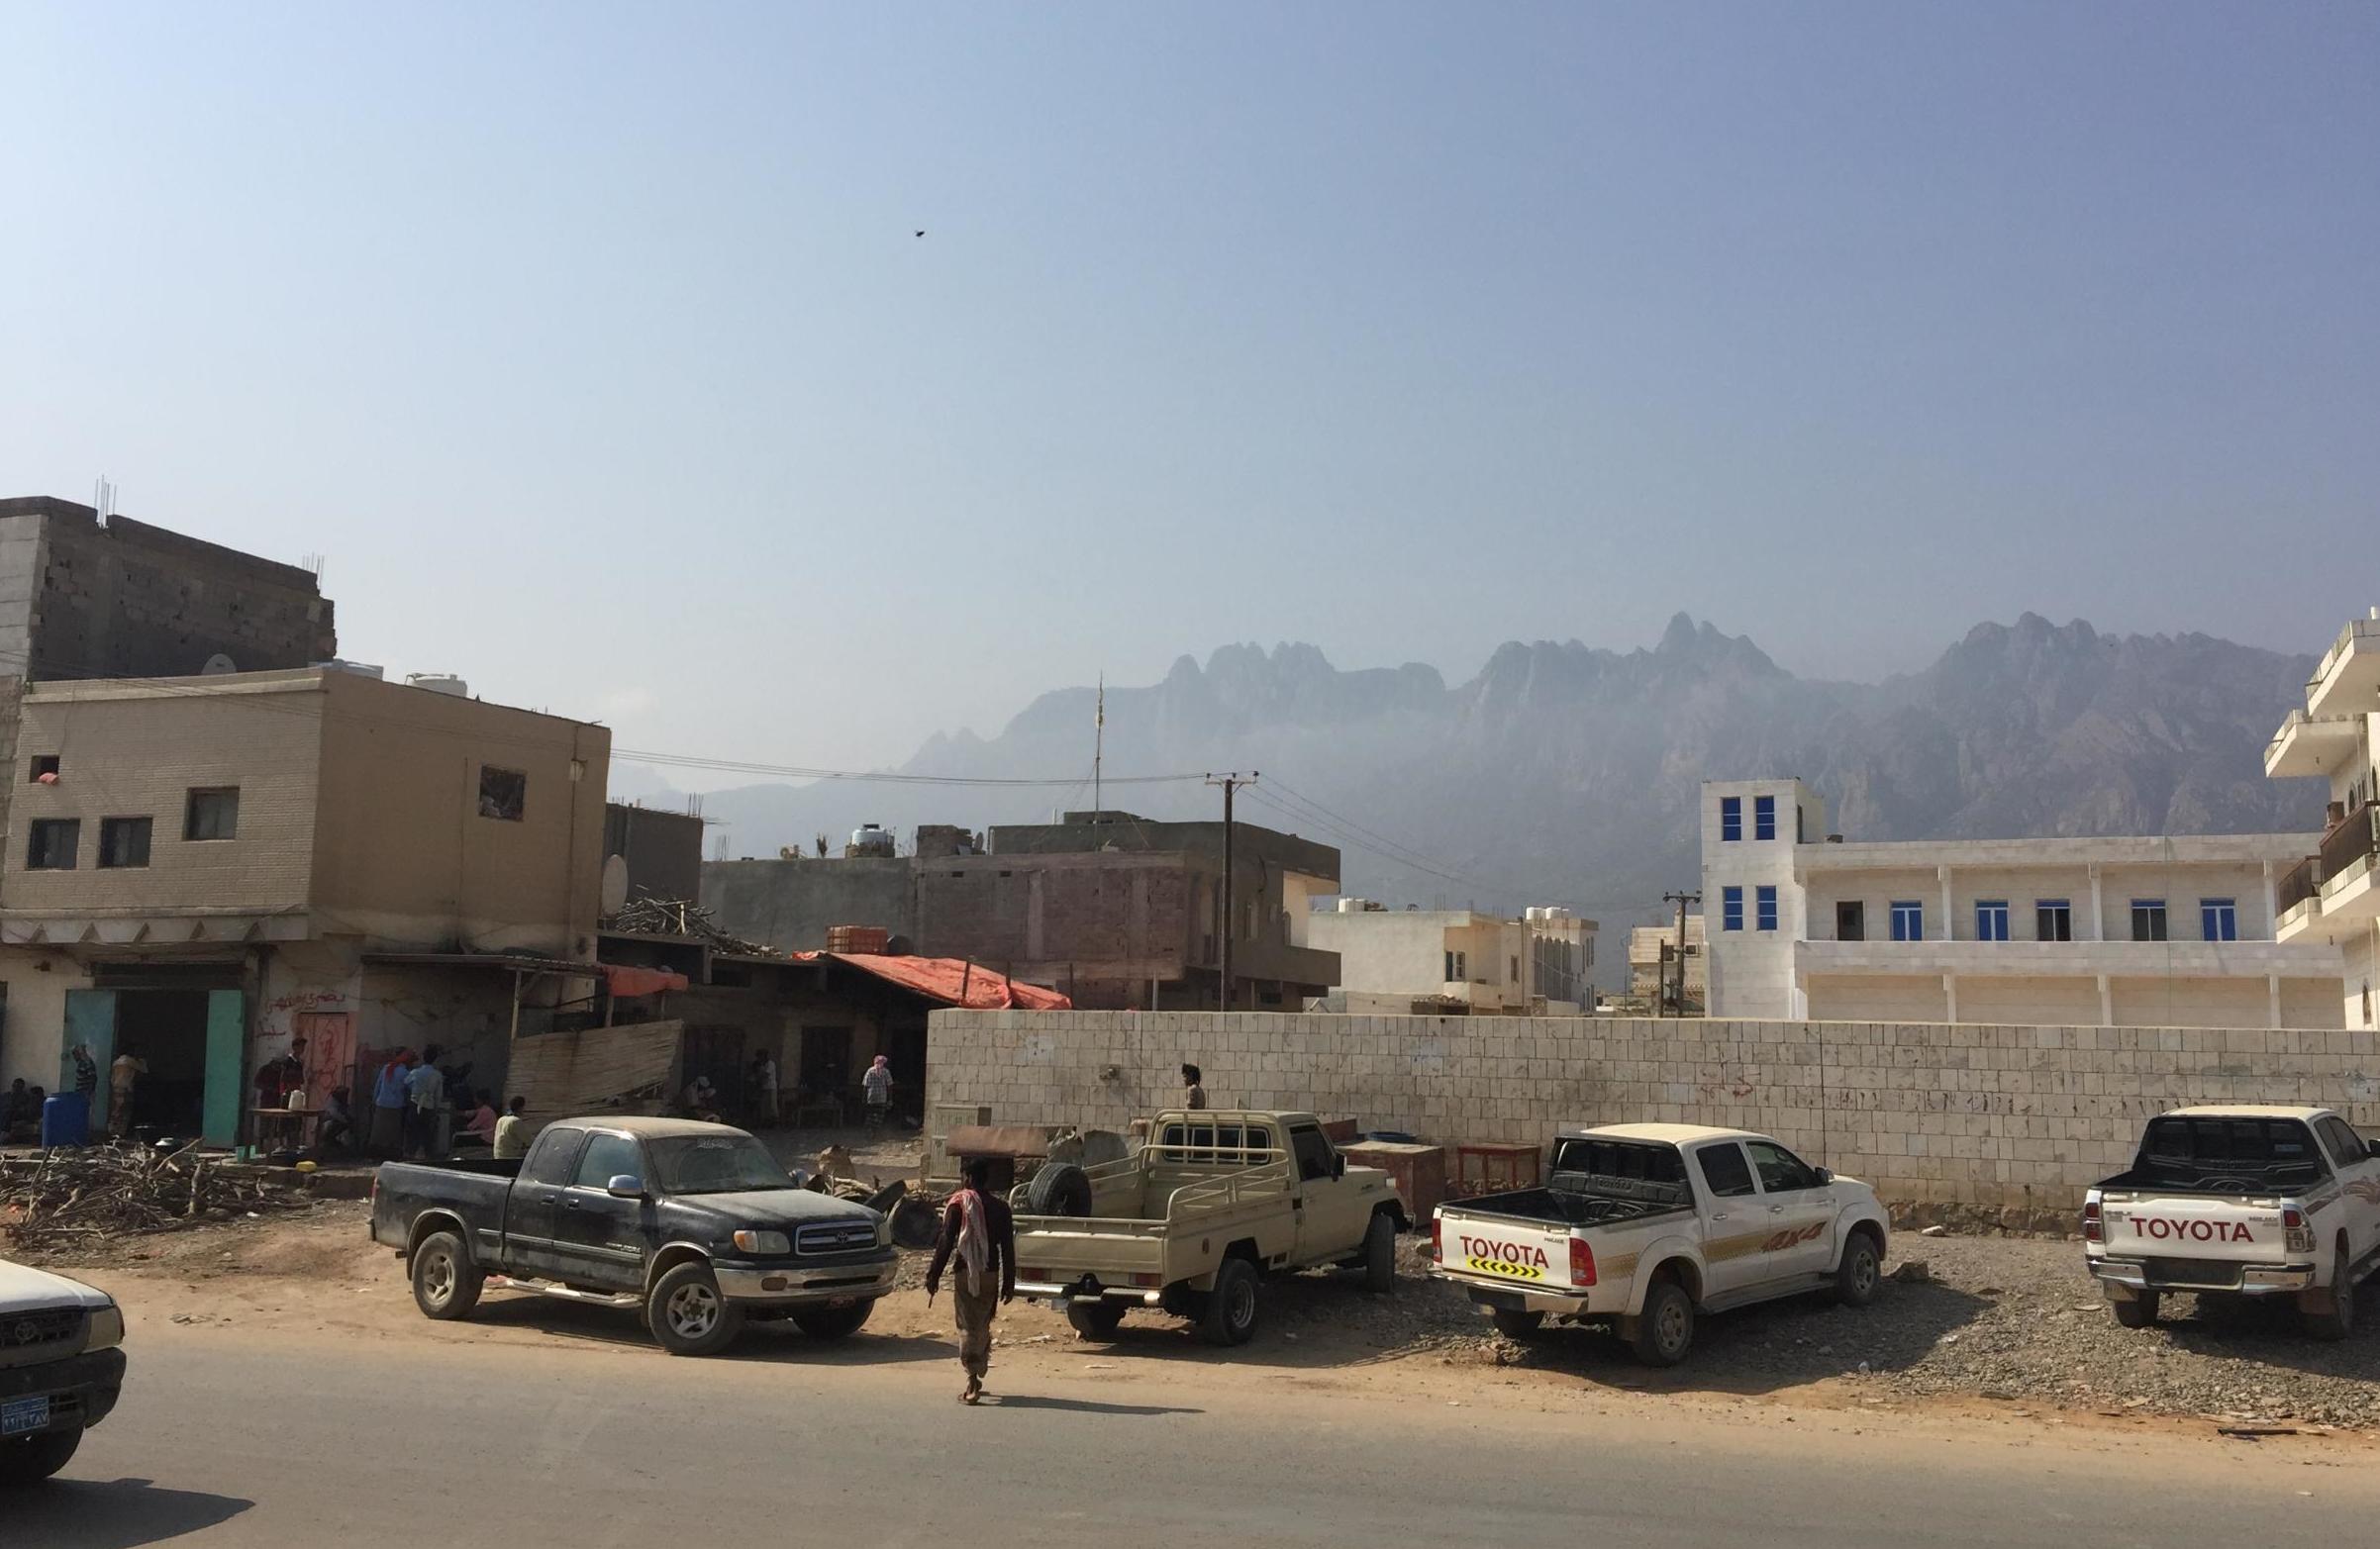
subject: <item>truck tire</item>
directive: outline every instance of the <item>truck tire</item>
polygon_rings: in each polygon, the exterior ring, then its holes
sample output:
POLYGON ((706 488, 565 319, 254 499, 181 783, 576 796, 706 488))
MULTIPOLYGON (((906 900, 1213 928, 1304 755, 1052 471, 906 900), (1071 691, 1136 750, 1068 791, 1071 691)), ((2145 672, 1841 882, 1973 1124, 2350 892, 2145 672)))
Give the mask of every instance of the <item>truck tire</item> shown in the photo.
POLYGON ((1836 1271, 1835 1297, 1841 1305, 1856 1307, 1865 1307, 1874 1299, 1881 1281, 1880 1255, 1873 1232, 1855 1228, 1845 1240, 1836 1271))
POLYGON ((1028 1213, 1045 1216, 1088 1217, 1093 1206, 1091 1183, 1083 1169, 1071 1163, 1053 1162, 1044 1164, 1035 1172, 1027 1187, 1028 1213))
POLYGON ((1696 1314, 1692 1299, 1675 1279, 1663 1279, 1650 1286, 1631 1337, 1632 1348, 1639 1361, 1649 1366, 1670 1367, 1680 1363, 1691 1348, 1696 1314))
POLYGON ((1246 1343, 1253 1333, 1258 1320, 1259 1283, 1255 1267, 1243 1258, 1227 1259, 1220 1267, 1199 1327, 1203 1340, 1216 1346, 1235 1346, 1246 1343))
POLYGON ((1069 1303, 1066 1309, 1067 1320, 1077 1335, 1086 1340, 1106 1341, 1114 1337, 1128 1310, 1126 1305, 1120 1302, 1104 1300, 1096 1304, 1069 1303))
POLYGON ((658 1346, 674 1356, 710 1356, 725 1350, 740 1333, 744 1320, 743 1308, 723 1296, 709 1266, 701 1261, 679 1264, 660 1276, 649 1294, 646 1310, 647 1326, 658 1346))
POLYGON ((1382 1210, 1371 1217, 1363 1242, 1364 1289, 1372 1295, 1386 1295, 1394 1291, 1396 1276, 1397 1231, 1394 1217, 1382 1210))
POLYGON ((1538 1311, 1516 1308, 1494 1307, 1490 1309, 1491 1320, 1498 1333, 1512 1339, 1528 1338, 1541 1332, 1544 1314, 1538 1311))
POLYGON ((2142 1291, 2130 1301, 2119 1301, 2111 1304, 2115 1318, 2121 1326, 2137 1329, 2147 1327, 2155 1323, 2159 1315, 2161 1301, 2160 1293, 2142 1291))
POLYGON ((46 1481, 62 1469, 74 1455, 84 1432, 79 1428, 0 1440, 0 1489, 29 1487, 46 1481))
POLYGON ((2312 1311, 2301 1307, 2299 1316, 2302 1329, 2310 1337, 2327 1341, 2344 1340, 2353 1332, 2355 1312, 2355 1291, 2345 1243, 2341 1241, 2334 1250, 2334 1266, 2330 1287, 2329 1309, 2321 1311, 2312 1311))
POLYGON ((461 1239, 453 1232, 441 1230, 424 1239, 415 1250, 411 1270, 411 1283, 417 1306, 424 1315, 435 1320, 457 1320, 468 1316, 480 1300, 486 1276, 473 1263, 461 1239))
POLYGON ((872 1298, 844 1307, 823 1307, 796 1310, 791 1319, 804 1334, 823 1341, 841 1340, 853 1334, 866 1323, 876 1303, 872 1298))

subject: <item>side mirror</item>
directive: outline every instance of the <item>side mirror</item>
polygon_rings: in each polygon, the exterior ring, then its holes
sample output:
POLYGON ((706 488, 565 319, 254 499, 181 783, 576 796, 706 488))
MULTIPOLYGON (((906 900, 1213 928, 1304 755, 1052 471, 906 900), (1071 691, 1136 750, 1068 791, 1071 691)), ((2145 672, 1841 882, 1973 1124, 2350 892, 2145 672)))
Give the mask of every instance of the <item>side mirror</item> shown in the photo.
POLYGON ((1820 1186, 1830 1185, 1835 1180, 1835 1176, 1829 1168, 1820 1167, 1815 1170, 1817 1179, 1820 1186))
POLYGON ((644 1180, 637 1175, 623 1174, 610 1177, 605 1191, 614 1198, 627 1199, 644 1199, 646 1193, 644 1180))
POLYGON ((1335 1180, 1342 1179, 1346 1168, 1346 1163, 1343 1154, 1334 1152, 1333 1159, 1333 1176, 1335 1180))
POLYGON ((2367 1142, 2367 1155, 2375 1159, 2380 1159, 2380 1139, 2374 1139, 2367 1142))

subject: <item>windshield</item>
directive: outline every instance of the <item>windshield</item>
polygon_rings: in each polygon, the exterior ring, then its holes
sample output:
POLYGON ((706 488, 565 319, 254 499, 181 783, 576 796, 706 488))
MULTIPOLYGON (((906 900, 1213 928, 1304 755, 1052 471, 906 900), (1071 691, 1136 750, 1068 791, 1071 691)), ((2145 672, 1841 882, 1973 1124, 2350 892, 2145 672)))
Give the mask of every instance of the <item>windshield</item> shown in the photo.
POLYGON ((782 1189, 795 1187, 788 1173, 759 1141, 748 1135, 687 1136, 647 1140, 646 1149, 661 1193, 684 1195, 782 1189))

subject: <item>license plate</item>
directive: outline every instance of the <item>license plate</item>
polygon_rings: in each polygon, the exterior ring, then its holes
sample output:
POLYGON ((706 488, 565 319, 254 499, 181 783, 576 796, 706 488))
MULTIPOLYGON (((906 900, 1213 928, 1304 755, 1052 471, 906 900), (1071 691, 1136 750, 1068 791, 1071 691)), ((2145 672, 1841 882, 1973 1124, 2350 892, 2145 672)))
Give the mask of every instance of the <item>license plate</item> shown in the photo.
POLYGON ((50 1401, 46 1395, 0 1402, 0 1436, 37 1431, 46 1428, 50 1422, 50 1401))
POLYGON ((826 1305, 829 1309, 845 1309, 855 1306, 857 1302, 857 1298, 843 1297, 830 1300, 826 1305))

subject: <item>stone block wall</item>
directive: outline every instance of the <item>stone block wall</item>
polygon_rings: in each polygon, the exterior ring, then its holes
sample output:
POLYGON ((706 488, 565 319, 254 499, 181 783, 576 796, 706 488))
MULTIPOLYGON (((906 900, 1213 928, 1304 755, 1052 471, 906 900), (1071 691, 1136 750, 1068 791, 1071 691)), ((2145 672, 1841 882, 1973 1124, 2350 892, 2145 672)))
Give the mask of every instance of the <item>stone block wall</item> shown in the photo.
POLYGON ((1670 1120, 1768 1132, 1812 1161, 1872 1183, 1886 1201, 1919 1215, 1986 1211, 2025 1225, 2072 1210, 2085 1187, 2127 1165, 2146 1116, 2194 1103, 2315 1104, 2335 1108, 2368 1133, 2380 1132, 2380 1034, 2370 1031, 1519 1017, 1435 1017, 1258 1014, 941 1012, 930 1019, 928 1102, 991 1105, 996 1120, 1122 1127, 1131 1117, 1178 1101, 1178 1064, 1199 1063, 1213 1104, 1353 1116, 1367 1128, 1411 1130, 1436 1143, 1544 1141, 1556 1124, 1670 1120))

